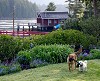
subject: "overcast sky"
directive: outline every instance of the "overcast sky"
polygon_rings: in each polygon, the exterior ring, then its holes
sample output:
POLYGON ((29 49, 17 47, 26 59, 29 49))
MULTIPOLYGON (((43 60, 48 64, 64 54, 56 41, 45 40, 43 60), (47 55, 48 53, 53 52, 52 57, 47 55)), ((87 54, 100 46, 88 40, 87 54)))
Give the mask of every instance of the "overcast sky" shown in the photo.
POLYGON ((54 5, 60 4, 65 5, 65 1, 67 0, 30 0, 28 1, 35 2, 37 4, 41 5, 46 4, 47 6, 50 2, 54 2, 56 4, 54 5))

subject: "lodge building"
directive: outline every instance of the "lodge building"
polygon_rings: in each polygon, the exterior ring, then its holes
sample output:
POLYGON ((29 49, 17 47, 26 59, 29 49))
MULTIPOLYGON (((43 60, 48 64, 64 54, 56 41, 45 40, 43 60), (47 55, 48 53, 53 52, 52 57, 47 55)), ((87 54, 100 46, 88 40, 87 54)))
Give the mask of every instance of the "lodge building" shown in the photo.
POLYGON ((38 31, 45 31, 49 32, 53 30, 54 30, 54 26, 55 26, 59 24, 64 22, 64 19, 65 21, 68 17, 68 12, 64 12, 52 11, 45 11, 43 12, 39 12, 37 18, 37 25, 38 23, 37 27, 38 31))

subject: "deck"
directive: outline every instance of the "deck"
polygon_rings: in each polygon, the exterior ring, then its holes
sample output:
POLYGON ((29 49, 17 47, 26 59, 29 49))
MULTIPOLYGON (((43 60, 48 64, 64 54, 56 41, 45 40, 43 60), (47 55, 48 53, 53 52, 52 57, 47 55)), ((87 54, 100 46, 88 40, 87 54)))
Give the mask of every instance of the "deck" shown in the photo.
POLYGON ((5 34, 15 36, 24 36, 22 37, 27 36, 29 36, 34 34, 37 35, 43 35, 48 34, 48 32, 38 31, 37 32, 37 28, 38 24, 36 23, 29 23, 25 24, 16 24, 18 25, 14 26, 14 32, 12 27, 10 27, 12 24, 5 24, 7 25, 3 24, 0 24, 0 34, 5 34), (6 25, 9 26, 9 27, 10 28, 6 28, 6 25))

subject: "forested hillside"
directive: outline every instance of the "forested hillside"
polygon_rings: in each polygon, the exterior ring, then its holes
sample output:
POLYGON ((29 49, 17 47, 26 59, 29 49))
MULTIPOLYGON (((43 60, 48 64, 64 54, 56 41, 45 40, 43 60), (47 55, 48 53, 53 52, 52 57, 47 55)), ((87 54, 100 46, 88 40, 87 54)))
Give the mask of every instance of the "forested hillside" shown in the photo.
POLYGON ((13 10, 13 4, 14 6, 15 17, 16 19, 19 18, 17 19, 28 18, 35 18, 36 16, 36 12, 40 10, 39 9, 35 3, 32 3, 27 0, 0 0, 0 19, 11 19, 12 18, 13 10))

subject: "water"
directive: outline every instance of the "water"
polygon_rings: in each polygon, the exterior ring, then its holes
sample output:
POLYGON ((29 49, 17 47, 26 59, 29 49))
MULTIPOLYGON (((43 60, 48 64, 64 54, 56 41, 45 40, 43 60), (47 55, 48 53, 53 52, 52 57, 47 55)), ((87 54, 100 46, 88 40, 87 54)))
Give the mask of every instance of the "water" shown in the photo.
MULTIPOLYGON (((1 30, 6 31, 12 31, 13 29, 13 20, 0 20, 0 32, 1 30)), ((14 30, 16 31, 18 23, 20 25, 28 25, 28 23, 36 23, 37 22, 35 18, 34 20, 14 20, 14 30)), ((26 29, 30 27, 26 26, 24 26, 25 29, 26 27, 26 29)), ((20 29, 24 27, 22 26, 20 26, 20 29)))

